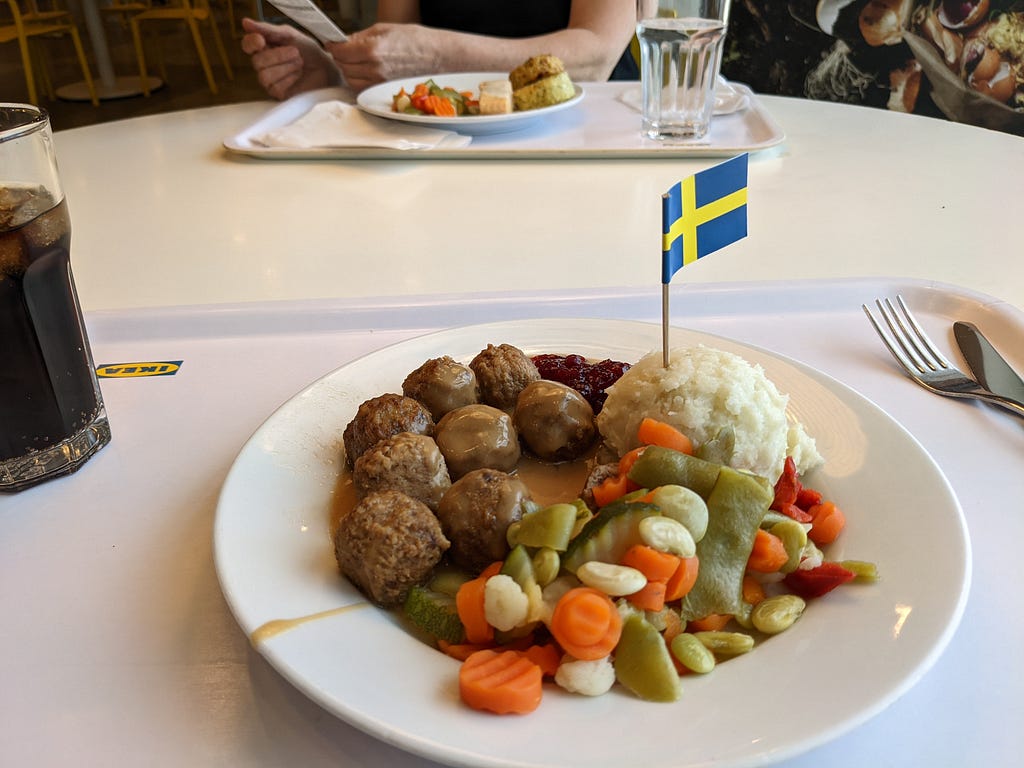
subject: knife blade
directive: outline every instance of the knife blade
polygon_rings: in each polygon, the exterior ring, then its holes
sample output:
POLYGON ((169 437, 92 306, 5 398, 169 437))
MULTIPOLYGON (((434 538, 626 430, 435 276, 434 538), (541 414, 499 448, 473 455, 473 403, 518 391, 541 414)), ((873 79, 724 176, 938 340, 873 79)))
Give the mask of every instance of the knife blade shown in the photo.
POLYGON ((974 324, 957 320, 953 327, 955 337, 962 353, 975 377, 982 386, 995 394, 1024 403, 1024 382, 1021 378, 974 324))

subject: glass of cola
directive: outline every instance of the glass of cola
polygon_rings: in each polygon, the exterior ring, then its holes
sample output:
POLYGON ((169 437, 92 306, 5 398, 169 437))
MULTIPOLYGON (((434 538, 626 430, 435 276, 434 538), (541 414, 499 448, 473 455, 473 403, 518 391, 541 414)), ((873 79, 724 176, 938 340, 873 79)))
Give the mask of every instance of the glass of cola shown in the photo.
POLYGON ((72 274, 70 260, 70 219, 59 179, 48 114, 32 105, 0 103, 0 349, 0 491, 18 491, 49 479, 74 472, 110 440, 110 432, 72 274))

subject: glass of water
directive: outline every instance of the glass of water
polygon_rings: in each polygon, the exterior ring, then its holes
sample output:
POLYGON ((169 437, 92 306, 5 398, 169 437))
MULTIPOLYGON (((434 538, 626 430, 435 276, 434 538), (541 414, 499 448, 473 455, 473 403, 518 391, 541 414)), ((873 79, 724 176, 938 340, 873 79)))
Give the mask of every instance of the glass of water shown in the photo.
POLYGON ((730 0, 637 0, 637 34, 641 55, 642 115, 642 134, 649 138, 662 141, 687 141, 703 139, 709 131, 715 103, 715 89, 729 17, 730 0))

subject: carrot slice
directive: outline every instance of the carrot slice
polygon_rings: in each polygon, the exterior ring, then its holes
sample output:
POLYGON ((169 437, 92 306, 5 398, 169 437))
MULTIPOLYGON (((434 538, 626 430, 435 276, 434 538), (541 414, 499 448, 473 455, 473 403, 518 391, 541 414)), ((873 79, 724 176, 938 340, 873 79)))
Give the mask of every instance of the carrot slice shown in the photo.
POLYGON ((457 112, 455 106, 451 101, 441 96, 434 94, 430 94, 423 99, 424 111, 430 114, 445 117, 457 117, 457 112))
POLYGON ((683 598, 693 587, 696 581, 699 570, 699 558, 695 555, 689 558, 681 558, 678 566, 675 572, 669 579, 666 586, 666 601, 671 602, 683 598))
POLYGON ((463 583, 459 588, 456 594, 456 608, 459 618, 464 626, 466 639, 470 644, 488 644, 494 641, 494 628, 486 621, 485 602, 485 591, 488 575, 482 574, 476 578, 463 583))
POLYGON ((789 560, 784 544, 780 538, 762 529, 757 529, 752 550, 748 560, 747 569, 763 573, 773 573, 779 570, 789 560))
POLYGON ((622 629, 622 619, 611 599, 601 591, 588 587, 576 587, 565 593, 556 603, 550 622, 550 631, 562 649, 577 659, 594 660, 602 658, 610 653, 618 642, 622 629))
POLYGON ((469 656, 478 651, 490 648, 491 646, 486 644, 464 643, 450 643, 442 639, 438 639, 438 648, 447 655, 459 661, 465 661, 469 656))
POLYGON ((689 621, 687 625, 687 631, 691 632, 702 631, 721 631, 733 617, 727 614, 711 614, 703 618, 689 621))
POLYGON ((463 662, 459 672, 459 688, 461 699, 472 708, 502 714, 525 714, 533 711, 539 706, 542 695, 542 671, 539 666, 517 651, 507 651, 481 650, 471 655, 463 662))
POLYGON ((643 544, 636 544, 629 548, 621 558, 620 564, 634 568, 644 574, 649 581, 667 581, 672 577, 679 566, 681 558, 670 553, 660 551, 643 544))
POLYGON ((624 475, 620 474, 608 478, 601 483, 593 487, 592 491, 595 502, 600 508, 620 498, 636 488, 636 486, 624 475))
POLYGON ((756 579, 748 575, 744 575, 742 582, 742 596, 744 601, 751 605, 756 605, 765 599, 766 593, 762 584, 756 579))
POLYGON ((637 437, 640 442, 645 445, 653 445, 679 451, 688 454, 693 454, 693 443, 688 437, 676 428, 669 424, 646 416, 641 422, 638 428, 637 437))
POLYGON ((824 545, 834 542, 845 526, 845 514, 832 502, 826 501, 811 507, 808 511, 812 518, 811 529, 808 533, 808 537, 817 545, 824 545))
POLYGON ((623 476, 628 475, 633 465, 646 448, 648 446, 640 446, 629 451, 620 458, 618 465, 618 474, 623 476))
POLYGON ((540 667, 544 676, 553 677, 557 671, 559 665, 561 661, 561 654, 558 648, 554 644, 548 643, 543 645, 532 645, 520 652, 525 656, 540 667))
POLYGON ((636 592, 625 596, 628 601, 641 610, 659 612, 665 606, 667 589, 667 581, 653 581, 649 580, 644 587, 636 592))

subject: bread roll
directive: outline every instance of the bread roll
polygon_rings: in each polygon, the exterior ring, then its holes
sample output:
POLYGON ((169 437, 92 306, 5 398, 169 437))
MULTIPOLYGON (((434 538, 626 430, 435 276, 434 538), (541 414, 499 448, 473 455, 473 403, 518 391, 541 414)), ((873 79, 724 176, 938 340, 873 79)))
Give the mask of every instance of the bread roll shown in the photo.
POLYGON ((512 71, 509 76, 513 91, 518 90, 530 84, 564 72, 564 64, 558 57, 549 54, 532 57, 512 71))
POLYGON ((551 106, 569 100, 575 96, 575 88, 567 73, 562 73, 542 79, 513 91, 513 100, 515 109, 521 111, 541 108, 551 106))

